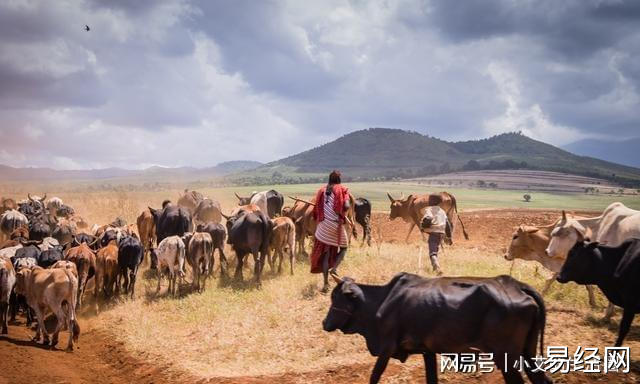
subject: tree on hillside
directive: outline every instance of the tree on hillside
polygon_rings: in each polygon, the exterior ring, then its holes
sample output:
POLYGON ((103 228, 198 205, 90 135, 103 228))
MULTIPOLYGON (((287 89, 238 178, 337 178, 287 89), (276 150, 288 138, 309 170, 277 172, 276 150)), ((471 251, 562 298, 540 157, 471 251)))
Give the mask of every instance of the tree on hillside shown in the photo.
POLYGON ((527 194, 524 194, 523 197, 525 202, 530 202, 531 198, 531 195, 527 194))

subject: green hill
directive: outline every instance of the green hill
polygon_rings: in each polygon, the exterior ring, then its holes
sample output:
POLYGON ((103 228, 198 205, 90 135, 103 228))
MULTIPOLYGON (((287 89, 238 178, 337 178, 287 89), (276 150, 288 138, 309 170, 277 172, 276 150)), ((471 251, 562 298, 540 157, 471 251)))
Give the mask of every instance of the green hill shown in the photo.
POLYGON ((501 169, 533 169, 568 173, 608 179, 624 185, 633 186, 640 184, 640 169, 613 163, 589 157, 578 156, 548 144, 527 137, 519 133, 507 133, 485 139, 459 142, 448 142, 415 132, 384 128, 371 128, 350 133, 324 145, 264 165, 254 170, 232 176, 236 180, 252 183, 271 178, 279 182, 314 182, 318 178, 324 179, 332 169, 340 169, 345 176, 352 180, 368 180, 418 177, 460 170, 501 169))

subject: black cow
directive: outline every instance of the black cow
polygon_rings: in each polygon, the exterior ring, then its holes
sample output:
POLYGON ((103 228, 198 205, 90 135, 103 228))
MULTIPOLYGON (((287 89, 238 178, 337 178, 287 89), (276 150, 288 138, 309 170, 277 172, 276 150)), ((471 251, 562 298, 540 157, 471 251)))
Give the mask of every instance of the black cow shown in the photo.
POLYGON ((117 239, 118 232, 115 229, 111 228, 105 231, 100 237, 98 242, 100 247, 105 247, 112 241, 117 239))
POLYGON ((63 252, 63 246, 59 245, 51 248, 45 251, 42 251, 37 261, 38 266, 44 268, 48 268, 57 262, 64 259, 63 252))
POLYGON ((43 220, 37 218, 32 221, 30 221, 29 226, 29 238, 32 240, 42 240, 46 237, 49 237, 51 233, 51 226, 43 220))
POLYGON ((163 209, 154 209, 150 207, 148 208, 153 216, 156 229, 156 235, 158 244, 165 238, 173 235, 182 236, 187 232, 192 232, 192 223, 191 216, 188 210, 185 208, 165 202, 163 205, 163 209))
MULTIPOLYGON (((226 232, 224 227, 222 224, 211 222, 204 224, 198 224, 196 231, 199 232, 205 232, 209 233, 212 239, 213 244, 212 259, 216 249, 219 251, 219 254, 221 266, 221 275, 223 275, 227 272, 228 268, 228 263, 226 257, 224 253, 224 246, 226 238, 226 232)), ((213 268, 210 266, 209 270, 211 275, 213 273, 213 268)))
POLYGON ((75 210, 70 206, 65 204, 61 204, 63 205, 57 210, 56 215, 60 217, 69 218, 73 215, 75 214, 75 210))
POLYGON ((127 236, 120 239, 118 246, 118 265, 117 288, 119 290, 121 286, 121 278, 124 278, 124 286, 123 286, 125 293, 131 292, 130 294, 133 299, 137 272, 140 265, 143 259, 144 253, 144 249, 138 238, 134 236, 127 236))
POLYGON ((578 241, 569 252, 567 257, 557 278, 557 282, 564 283, 571 281, 585 285, 597 285, 611 303, 623 308, 623 314, 615 346, 620 347, 629 330, 636 313, 640 313, 640 267, 640 239, 630 239, 616 247, 612 247, 601 245, 595 242, 578 241))
MULTIPOLYGON (((73 247, 78 246, 83 243, 85 243, 94 251, 99 249, 100 245, 97 237, 89 234, 83 233, 77 233, 73 238, 72 245, 73 247)), ((109 243, 107 241, 105 245, 109 243)))
POLYGON ((391 357, 403 362, 412 354, 423 354, 427 383, 437 383, 436 353, 482 352, 493 353, 495 365, 502 371, 506 383, 523 383, 521 375, 513 366, 521 357, 531 366, 525 370, 532 383, 552 383, 543 372, 532 372, 538 337, 540 335, 540 353, 542 354, 546 314, 543 299, 534 289, 508 276, 500 276, 493 278, 461 277, 424 278, 413 274, 402 273, 395 276, 388 284, 381 286, 356 284, 353 279, 334 276, 338 284, 332 292, 330 309, 323 323, 324 330, 329 332, 339 329, 346 334, 363 334, 370 353, 378 357, 369 382, 377 384, 391 357), (509 365, 505 371, 505 362, 509 365))
POLYGON ((269 241, 272 229, 272 223, 265 213, 258 211, 252 212, 241 210, 232 217, 225 216, 228 235, 227 243, 230 244, 236 253, 237 264, 234 276, 236 280, 243 280, 242 272, 244 259, 247 254, 252 253, 254 260, 254 274, 257 286, 261 287, 261 274, 264 264, 265 259, 268 255, 269 241))
MULTIPOLYGON (((355 214, 355 221, 362 226, 363 230, 363 236, 362 243, 363 245, 366 239, 368 245, 371 246, 371 212, 372 208, 371 204, 369 200, 365 198, 360 197, 355 200, 355 204, 354 208, 355 214)), ((354 233, 356 233, 355 228, 354 229, 354 233)))

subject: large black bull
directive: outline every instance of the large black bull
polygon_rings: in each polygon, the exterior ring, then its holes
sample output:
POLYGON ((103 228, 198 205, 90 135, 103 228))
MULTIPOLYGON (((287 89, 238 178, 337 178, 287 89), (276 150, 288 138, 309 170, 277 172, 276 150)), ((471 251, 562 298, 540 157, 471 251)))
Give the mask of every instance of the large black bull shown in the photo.
POLYGON ((254 211, 248 211, 240 209, 233 217, 225 216, 228 235, 227 243, 230 244, 236 253, 237 264, 234 276, 236 280, 243 280, 242 272, 244 260, 247 254, 252 253, 254 260, 254 274, 257 286, 261 286, 261 274, 265 260, 268 255, 269 241, 272 229, 272 223, 268 216, 260 210, 254 211))
MULTIPOLYGON (((403 273, 397 275, 385 286, 362 285, 349 278, 340 279, 333 275, 339 283, 332 292, 330 309, 323 323, 324 330, 329 332, 339 329, 346 334, 363 334, 370 353, 378 358, 370 379, 371 384, 378 382, 390 358, 395 358, 403 362, 412 354, 423 354, 428 384, 437 383, 436 353, 493 352, 494 361, 507 383, 523 383, 521 375, 513 366, 521 357, 532 367, 539 335, 541 354, 543 347, 543 337, 546 317, 543 299, 534 289, 508 276, 500 276, 493 278, 460 277, 456 278, 425 278, 415 275, 403 273), (505 371, 505 362, 510 365, 505 371)), ((525 368, 526 373, 533 383, 551 383, 543 372, 533 372, 531 368, 525 368)))
POLYGON ((616 247, 604 246, 594 242, 589 243, 584 241, 577 242, 569 252, 566 260, 557 278, 558 282, 565 283, 573 281, 579 284, 594 284, 598 286, 610 302, 623 308, 624 310, 615 346, 621 346, 630 328, 636 313, 640 313, 640 267, 640 239, 631 239, 616 247))
POLYGON ((164 203, 162 209, 155 209, 148 207, 154 219, 156 230, 157 242, 159 243, 167 237, 175 235, 182 236, 187 232, 192 232, 192 224, 191 215, 187 209, 170 203, 164 203))

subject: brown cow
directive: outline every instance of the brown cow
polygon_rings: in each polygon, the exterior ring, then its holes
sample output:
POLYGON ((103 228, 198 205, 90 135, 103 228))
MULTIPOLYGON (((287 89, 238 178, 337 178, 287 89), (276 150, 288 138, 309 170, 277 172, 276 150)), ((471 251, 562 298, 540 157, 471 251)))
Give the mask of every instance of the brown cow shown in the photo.
POLYGON ((192 286, 199 291, 204 291, 206 280, 209 274, 209 268, 214 269, 213 256, 213 243, 210 234, 206 232, 195 232, 190 236, 186 233, 184 240, 188 240, 188 245, 186 248, 187 253, 186 257, 188 262, 192 267, 193 275, 192 273, 193 281, 192 286), (200 280, 202 276, 203 282, 201 287, 200 285, 200 280))
POLYGON ((291 218, 282 216, 272 219, 274 225, 272 231, 269 246, 269 259, 268 259, 272 272, 274 269, 274 257, 279 259, 278 273, 282 273, 282 267, 284 255, 284 251, 288 248, 290 259, 291 275, 293 275, 293 265, 295 256, 296 232, 295 224, 291 218))
POLYGON ((457 203, 455 197, 451 194, 447 192, 441 192, 436 194, 422 195, 410 195, 406 198, 394 199, 388 192, 387 195, 391 203, 389 220, 393 220, 398 217, 402 218, 405 222, 410 223, 410 228, 406 238, 407 243, 409 241, 409 237, 415 226, 420 227, 420 222, 424 213, 424 209, 428 206, 438 206, 446 212, 450 227, 450 233, 445 236, 445 242, 452 245, 452 241, 454 222, 454 214, 459 219, 462 228, 464 236, 468 241, 468 234, 467 234, 462 221, 457 213, 457 203))
POLYGON ((102 248, 97 252, 96 257, 95 286, 94 297, 97 299, 99 292, 102 291, 105 298, 109 297, 113 294, 118 272, 118 247, 115 240, 111 240, 108 245, 102 248))
MULTIPOLYGON (((566 258, 553 258, 546 255, 545 250, 549 243, 551 238, 551 232, 559 221, 546 226, 537 226, 520 225, 517 230, 513 233, 512 239, 504 258, 510 261, 517 259, 537 261, 553 273, 552 277, 547 280, 542 291, 542 295, 546 294, 559 273, 566 258)), ((586 285, 590 306, 595 308, 596 304, 594 291, 592 285, 586 285)))
MULTIPOLYGON (((315 204, 315 197, 310 200, 304 200, 293 197, 289 197, 295 201, 294 206, 283 210, 283 216, 287 216, 294 221, 296 229, 297 253, 306 256, 307 258, 308 254, 305 249, 305 240, 307 236, 314 236, 317 224, 313 216, 313 211, 315 204)), ((357 231, 355 225, 355 199, 353 195, 349 193, 350 207, 346 214, 347 221, 346 223, 349 243, 352 236, 357 239, 357 231)))
POLYGON ((76 265, 73 262, 65 260, 59 260, 50 267, 52 269, 57 268, 61 269, 65 269, 69 270, 77 279, 78 273, 76 265))
POLYGON ((45 327, 44 317, 48 309, 56 315, 57 323, 50 346, 55 346, 58 341, 59 331, 63 329, 65 320, 69 335, 67 351, 73 351, 73 341, 77 342, 80 332, 75 310, 76 304, 76 292, 78 288, 78 281, 71 271, 59 268, 53 269, 45 269, 38 267, 24 268, 17 272, 15 289, 16 293, 24 295, 29 306, 35 311, 38 323, 36 335, 34 339, 38 342, 42 334, 42 344, 49 344, 49 335, 45 327))
POLYGON ((16 277, 14 268, 9 258, 0 257, 0 323, 2 328, 0 334, 8 334, 9 305, 11 293, 15 284, 16 277))
POLYGON ((69 249, 66 253, 65 260, 71 261, 75 263, 78 271, 78 285, 76 305, 79 307, 82 303, 85 290, 88 280, 95 275, 96 265, 96 258, 94 253, 85 242, 77 246, 69 249))
POLYGON ((183 194, 181 194, 177 202, 178 206, 183 207, 187 209, 191 215, 193 215, 198 205, 204 198, 202 194, 196 191, 185 189, 183 194))
POLYGON ((8 198, 0 198, 0 214, 13 209, 18 209, 18 207, 14 199, 8 198))
POLYGON ((148 208, 142 211, 138 217, 136 222, 138 231, 143 248, 145 254, 151 250, 156 242, 156 235, 155 222, 153 216, 148 208))

